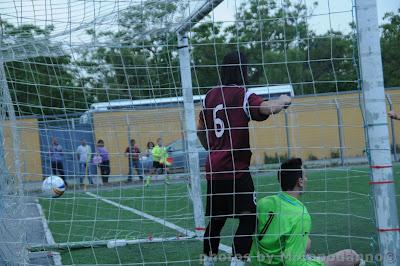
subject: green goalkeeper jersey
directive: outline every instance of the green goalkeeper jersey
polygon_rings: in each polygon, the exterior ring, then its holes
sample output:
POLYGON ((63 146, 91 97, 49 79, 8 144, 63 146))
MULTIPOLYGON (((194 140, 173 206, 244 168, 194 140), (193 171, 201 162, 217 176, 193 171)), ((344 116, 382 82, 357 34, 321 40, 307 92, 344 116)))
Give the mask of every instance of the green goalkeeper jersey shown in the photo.
POLYGON ((257 203, 257 230, 251 251, 251 257, 253 265, 274 265, 297 266, 319 266, 325 264, 317 260, 306 259, 305 256, 309 235, 311 228, 311 218, 305 206, 299 200, 284 192, 282 192, 277 195, 262 198, 257 203))

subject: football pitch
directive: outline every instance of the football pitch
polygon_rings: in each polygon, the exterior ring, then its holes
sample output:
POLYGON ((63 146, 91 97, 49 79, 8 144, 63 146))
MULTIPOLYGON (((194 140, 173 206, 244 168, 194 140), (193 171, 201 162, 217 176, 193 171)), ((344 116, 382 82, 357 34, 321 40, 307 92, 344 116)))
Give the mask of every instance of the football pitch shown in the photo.
MULTIPOLYGON (((183 237, 182 228, 194 232, 194 222, 192 208, 188 192, 188 183, 183 181, 169 184, 160 183, 149 186, 115 186, 104 189, 87 192, 69 190, 61 198, 55 199, 39 198, 51 232, 56 243, 119 239, 139 239, 176 238, 183 237)), ((377 246, 370 189, 368 168, 364 166, 359 167, 311 169, 307 170, 308 182, 306 192, 301 199, 307 207, 312 217, 313 226, 311 234, 312 246, 312 254, 328 254, 344 248, 351 248, 362 254, 377 254, 377 246)), ((177 241, 173 240, 159 243, 142 243, 115 248, 99 247, 91 247, 76 249, 68 248, 60 251, 63 265, 80 264, 100 264, 139 265, 137 264, 199 265, 200 254, 202 253, 202 243, 196 238, 177 241)), ((258 198, 273 194, 279 191, 275 169, 270 172, 253 175, 258 198)), ((230 219, 223 230, 221 243, 230 246, 236 229, 237 221, 230 219)), ((394 169, 396 177, 400 172, 400 165, 396 165, 394 169)), ((202 195, 206 193, 205 182, 203 182, 202 195)), ((400 190, 397 186, 396 194, 400 195, 400 190)))

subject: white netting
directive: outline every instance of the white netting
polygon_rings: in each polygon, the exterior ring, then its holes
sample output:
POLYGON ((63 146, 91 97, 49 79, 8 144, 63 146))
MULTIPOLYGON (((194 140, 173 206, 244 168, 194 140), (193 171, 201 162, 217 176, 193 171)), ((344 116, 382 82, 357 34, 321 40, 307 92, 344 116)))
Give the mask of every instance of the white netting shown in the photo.
MULTIPOLYGON (((182 90, 177 31, 187 30, 196 121, 204 94, 220 82, 220 68, 224 55, 233 50, 241 50, 249 60, 249 80, 246 86, 266 99, 272 99, 282 94, 296 97, 291 107, 263 122, 250 122, 249 127, 252 152, 251 168, 258 197, 276 194, 280 189, 275 176, 280 163, 290 157, 302 157, 308 169, 309 184, 302 200, 308 208, 313 222, 311 254, 329 254, 340 249, 351 248, 362 254, 377 254, 377 248, 364 137, 364 123, 361 110, 357 40, 353 1, 266 0, 184 1, 160 0, 96 0, 92 1, 62 0, 4 1, 0 3, 0 112, 2 123, 0 127, 0 166, 1 170, 0 193, 5 200, 0 203, 1 218, 0 231, 7 237, 0 239, 0 261, 20 262, 24 260, 41 265, 50 263, 103 265, 198 264, 202 253, 202 244, 195 235, 200 231, 193 207, 193 163, 189 159, 189 150, 199 152, 203 203, 206 197, 203 167, 207 154, 199 143, 193 147, 187 147, 187 140, 190 135, 182 90), (85 169, 76 151, 84 138, 95 156, 99 151, 96 144, 101 139, 109 153, 111 173, 107 180, 101 178, 101 170, 89 158, 85 169), (44 197, 40 191, 42 179, 52 173, 64 176, 69 188, 62 197, 55 199, 44 197), (168 148, 169 173, 154 171, 152 155, 147 146, 150 141, 155 143, 161 137, 168 148), (128 163, 131 138, 141 151, 137 166, 128 163), (60 147, 60 165, 54 164, 54 139, 60 147), (13 255, 19 247, 24 251, 22 256, 13 255), (21 217, 20 208, 24 208, 25 217, 21 217)), ((222 231, 221 254, 229 254, 237 223, 231 220, 222 231)), ((400 91, 395 90, 388 92, 394 104, 400 101, 400 91)), ((393 133, 400 129, 394 124, 393 133)))

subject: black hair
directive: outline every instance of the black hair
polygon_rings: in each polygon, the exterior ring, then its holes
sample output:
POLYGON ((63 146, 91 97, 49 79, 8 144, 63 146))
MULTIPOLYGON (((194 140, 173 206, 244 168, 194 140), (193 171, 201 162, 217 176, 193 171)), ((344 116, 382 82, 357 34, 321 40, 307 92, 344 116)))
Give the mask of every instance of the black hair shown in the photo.
POLYGON ((100 144, 104 144, 104 141, 101 139, 99 139, 97 143, 100 144))
POLYGON ((246 56, 242 53, 238 51, 232 51, 224 56, 220 72, 222 85, 231 85, 229 84, 243 85, 247 84, 248 79, 247 66, 248 62, 246 56))
POLYGON ((282 163, 280 168, 278 171, 278 180, 280 183, 282 191, 292 191, 295 187, 297 183, 298 179, 303 177, 302 162, 301 158, 292 158, 282 163))
POLYGON ((151 144, 152 145, 153 145, 154 148, 155 146, 154 142, 150 141, 147 143, 147 148, 149 149, 151 144))

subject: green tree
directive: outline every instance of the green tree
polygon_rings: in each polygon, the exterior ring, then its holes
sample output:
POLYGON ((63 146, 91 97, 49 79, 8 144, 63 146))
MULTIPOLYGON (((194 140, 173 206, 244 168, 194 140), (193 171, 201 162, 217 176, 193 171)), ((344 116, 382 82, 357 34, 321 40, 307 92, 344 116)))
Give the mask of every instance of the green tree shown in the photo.
POLYGON ((204 94, 210 88, 220 83, 219 71, 220 65, 224 56, 229 50, 229 46, 227 43, 227 35, 222 28, 222 23, 204 22, 193 28, 191 34, 192 64, 193 68, 192 70, 193 86, 195 89, 194 93, 199 94, 204 94))
POLYGON ((400 54, 400 8, 397 13, 392 12, 385 14, 384 19, 389 21, 381 26, 382 30, 381 45, 383 65, 384 77, 384 81, 385 87, 389 87, 400 86, 400 62, 399 58, 400 54))
POLYGON ((122 99, 150 98, 172 96, 180 93, 174 89, 180 85, 178 61, 176 50, 176 35, 170 33, 169 29, 172 27, 173 17, 181 7, 173 2, 146 1, 139 5, 131 6, 128 10, 122 13, 119 19, 117 32, 101 32, 87 31, 94 38, 100 38, 109 44, 83 53, 83 59, 80 64, 88 74, 80 80, 90 87, 91 94, 99 101, 122 99))
MULTIPOLYGON (((319 35, 311 30, 307 20, 310 11, 303 3, 293 4, 293 1, 285 0, 280 2, 273 0, 250 0, 239 7, 235 24, 227 29, 228 35, 232 36, 229 42, 240 44, 240 48, 248 55, 251 66, 249 85, 292 83, 296 94, 304 94, 330 92, 356 89, 356 71, 353 63, 354 57, 353 36, 334 31, 330 31, 325 34, 319 35)), ((316 6, 316 1, 312 8, 316 6)))
POLYGON ((301 77, 304 57, 304 49, 307 45, 306 39, 310 31, 306 20, 307 10, 305 5, 301 4, 293 4, 291 1, 285 0, 279 6, 275 0, 250 0, 240 6, 237 13, 235 24, 227 29, 231 36, 230 43, 239 43, 247 55, 252 65, 250 72, 250 85, 264 84, 299 83, 303 81, 301 77))
MULTIPOLYGON (((316 34, 309 27, 307 20, 310 10, 303 4, 295 4, 291 1, 261 0, 249 0, 240 6, 236 15, 236 22, 232 25, 224 28, 222 23, 213 22, 206 18, 191 29, 190 42, 193 84, 196 94, 200 94, 219 83, 219 69, 223 56, 229 51, 239 48, 247 54, 250 64, 248 85, 253 86, 264 84, 272 85, 276 84, 291 83, 294 87, 296 94, 308 94, 352 90, 356 88, 357 81, 355 61, 357 54, 353 35, 331 30, 324 34, 316 34)), ((171 22, 170 18, 182 8, 171 2, 147 1, 137 7, 132 7, 120 16, 118 32, 89 33, 95 38, 106 38, 112 45, 98 48, 84 55, 85 60, 82 64, 90 75, 86 76, 83 80, 99 100, 106 100, 124 98, 150 98, 180 95, 181 91, 173 89, 180 86, 179 64, 175 32, 170 34, 171 22)))
POLYGON ((354 90, 357 89, 357 72, 356 67, 354 64, 357 52, 354 46, 355 43, 354 38, 351 34, 344 34, 339 31, 328 31, 327 33, 320 35, 313 34, 309 41, 308 47, 308 52, 303 74, 307 76, 307 81, 304 87, 304 93, 307 94, 333 92, 354 90))
POLYGON ((8 87, 18 115, 31 115, 64 114, 67 112, 74 112, 83 108, 87 108, 84 100, 85 95, 83 89, 75 86, 74 78, 74 72, 71 68, 71 57, 64 52, 59 44, 52 43, 49 39, 50 34, 53 30, 52 26, 45 27, 43 29, 33 25, 22 25, 17 27, 6 21, 0 20, 1 33, 0 42, 1 51, 4 62, 4 66, 8 87))

